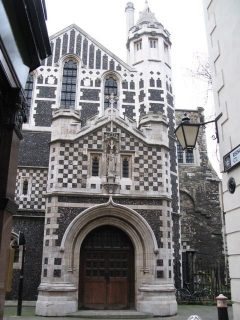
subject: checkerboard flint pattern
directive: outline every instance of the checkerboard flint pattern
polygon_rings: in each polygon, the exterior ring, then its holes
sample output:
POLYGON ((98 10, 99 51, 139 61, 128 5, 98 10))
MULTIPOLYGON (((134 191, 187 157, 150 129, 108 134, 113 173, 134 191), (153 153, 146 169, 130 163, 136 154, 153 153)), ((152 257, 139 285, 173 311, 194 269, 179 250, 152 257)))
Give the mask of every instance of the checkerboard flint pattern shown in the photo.
POLYGON ((140 140, 128 134, 128 132, 121 130, 121 139, 120 146, 121 150, 126 151, 134 151, 134 162, 132 176, 133 182, 135 186, 135 190, 146 191, 157 191, 163 186, 162 175, 163 169, 165 169, 165 164, 162 159, 163 159, 163 152, 159 146, 150 146, 145 144, 140 140))
POLYGON ((54 180, 58 182, 57 183, 58 187, 68 188, 72 189, 81 188, 86 188, 87 183, 87 179, 90 162, 88 154, 88 150, 97 150, 102 151, 103 145, 102 147, 103 131, 99 130, 101 131, 94 132, 80 139, 74 143, 60 143, 60 147, 55 151, 51 153, 50 164, 49 187, 52 188, 54 180))
POLYGON ((16 195, 15 199, 20 209, 24 209, 43 210, 45 209, 45 198, 44 196, 46 192, 47 180, 48 170, 44 168, 18 168, 17 178, 16 185, 16 195), (28 181, 28 190, 26 196, 22 191, 23 187, 23 183, 24 179, 28 181))
MULTIPOLYGON (((110 125, 107 126, 93 132, 72 143, 68 142, 62 142, 59 147, 53 148, 50 160, 50 176, 49 185, 50 189, 57 183, 57 188, 80 189, 87 188, 88 178, 91 173, 90 166, 90 154, 95 152, 102 155, 102 162, 104 167, 104 159, 105 155, 104 148, 104 133, 110 131, 110 125)), ((118 156, 119 156, 118 171, 119 175, 121 171, 120 164, 120 157, 128 152, 132 159, 131 178, 132 180, 131 187, 133 191, 160 191, 163 187, 163 182, 162 173, 166 172, 168 165, 164 151, 158 146, 149 146, 129 132, 118 126, 114 125, 112 129, 114 133, 119 133, 119 145, 118 156)), ((103 167, 100 174, 104 175, 104 169, 103 167)))

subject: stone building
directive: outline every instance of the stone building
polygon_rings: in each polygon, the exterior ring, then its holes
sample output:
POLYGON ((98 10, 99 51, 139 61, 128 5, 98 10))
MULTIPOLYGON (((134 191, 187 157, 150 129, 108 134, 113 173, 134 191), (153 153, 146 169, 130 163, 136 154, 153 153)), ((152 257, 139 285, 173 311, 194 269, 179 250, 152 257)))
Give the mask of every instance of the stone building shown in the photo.
MULTIPOLYGON (((14 232, 24 231, 28 247, 26 266, 27 274, 25 299, 37 299, 36 314, 51 316, 75 312, 78 308, 109 309, 133 308, 156 315, 167 316, 176 314, 175 286, 180 287, 182 283, 178 173, 176 140, 174 136, 175 116, 171 78, 170 40, 168 31, 157 20, 147 4, 135 24, 133 3, 128 2, 126 8, 128 37, 127 41, 128 63, 122 61, 76 25, 72 25, 50 37, 53 55, 44 61, 41 67, 34 71, 27 84, 26 90, 31 106, 27 123, 24 127, 24 139, 20 151, 16 198, 20 207, 15 218, 14 232)), ((191 188, 187 185, 182 188, 184 195, 194 198, 191 188)), ((192 240, 186 233, 183 245, 192 240)), ((199 167, 207 161, 202 156, 199 167)), ((190 248, 198 248, 194 242, 190 248)), ((207 173, 200 177, 205 180, 207 173)))

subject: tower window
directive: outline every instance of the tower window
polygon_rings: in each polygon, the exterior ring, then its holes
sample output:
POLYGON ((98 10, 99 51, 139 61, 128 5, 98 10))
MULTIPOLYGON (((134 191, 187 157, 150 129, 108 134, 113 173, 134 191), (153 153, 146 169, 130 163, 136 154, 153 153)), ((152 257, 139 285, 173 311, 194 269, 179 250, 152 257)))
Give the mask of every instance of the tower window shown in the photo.
POLYGON ((137 51, 141 50, 142 48, 142 40, 137 41, 135 43, 135 47, 137 51))
POLYGON ((99 174, 99 158, 98 156, 94 156, 92 159, 92 176, 98 176, 99 174))
POLYGON ((117 81, 113 76, 109 76, 105 81, 104 92, 104 108, 106 109, 110 107, 112 107, 116 108, 117 106, 117 100, 118 86, 117 81))
POLYGON ((72 60, 69 60, 64 63, 62 82, 61 97, 61 107, 70 108, 74 108, 75 104, 76 95, 76 91, 77 71, 77 65, 76 61, 72 60))
POLYGON ((158 39, 157 41, 157 39, 149 38, 149 44, 150 48, 157 48, 158 39))

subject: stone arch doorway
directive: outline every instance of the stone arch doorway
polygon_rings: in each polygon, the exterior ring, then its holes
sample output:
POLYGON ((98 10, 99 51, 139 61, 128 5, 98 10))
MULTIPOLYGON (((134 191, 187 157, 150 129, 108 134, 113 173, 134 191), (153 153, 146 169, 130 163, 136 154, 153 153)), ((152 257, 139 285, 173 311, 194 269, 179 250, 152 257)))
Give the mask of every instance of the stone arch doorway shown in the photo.
POLYGON ((117 227, 110 225, 103 225, 92 230, 85 238, 82 244, 80 252, 79 283, 79 308, 100 309, 128 309, 134 307, 134 250, 132 242, 126 233, 117 227))

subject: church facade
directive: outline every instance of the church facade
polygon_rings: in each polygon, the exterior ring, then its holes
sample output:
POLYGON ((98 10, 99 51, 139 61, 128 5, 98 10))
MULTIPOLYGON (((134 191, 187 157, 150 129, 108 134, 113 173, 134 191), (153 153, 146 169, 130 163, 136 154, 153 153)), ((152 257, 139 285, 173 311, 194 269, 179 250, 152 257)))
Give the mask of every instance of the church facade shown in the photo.
MULTIPOLYGON (((84 308, 93 309, 134 309, 160 316, 169 316, 178 313, 174 287, 182 286, 180 209, 177 152, 176 140, 174 136, 175 116, 170 57, 171 42, 169 32, 157 20, 147 5, 134 24, 134 5, 129 2, 126 7, 128 38, 127 43, 128 63, 123 62, 79 27, 73 24, 51 37, 52 54, 29 78, 26 91, 31 106, 27 123, 24 127, 24 138, 20 151, 16 197, 19 207, 18 213, 15 217, 14 232, 21 231, 25 233, 27 248, 26 269, 30 271, 27 276, 28 300, 36 300, 36 314, 46 316, 61 316, 84 308)), ((16 271, 14 277, 19 277, 16 271)))

